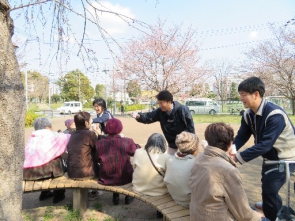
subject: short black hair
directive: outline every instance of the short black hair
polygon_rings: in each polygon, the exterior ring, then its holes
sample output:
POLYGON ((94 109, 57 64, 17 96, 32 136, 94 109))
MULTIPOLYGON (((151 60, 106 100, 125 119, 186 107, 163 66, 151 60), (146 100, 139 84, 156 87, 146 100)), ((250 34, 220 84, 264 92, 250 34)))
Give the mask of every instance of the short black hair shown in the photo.
POLYGON ((106 103, 104 99, 100 98, 96 98, 93 102, 93 106, 96 104, 100 106, 105 109, 106 109, 106 103))
POLYGON ((82 130, 86 128, 85 122, 88 122, 89 123, 91 115, 87 112, 83 112, 81 111, 77 113, 74 117, 74 121, 76 126, 76 130, 82 130))
POLYGON ((256 91, 258 91, 260 95, 260 97, 263 97, 265 92, 265 86, 263 82, 260 78, 256 77, 250 77, 246 79, 239 84, 238 89, 239 92, 243 91, 252 94, 256 91))
POLYGON ((160 91, 156 96, 156 98, 159 102, 159 100, 170 102, 169 101, 173 102, 173 95, 167 90, 162 90, 164 91, 160 91))

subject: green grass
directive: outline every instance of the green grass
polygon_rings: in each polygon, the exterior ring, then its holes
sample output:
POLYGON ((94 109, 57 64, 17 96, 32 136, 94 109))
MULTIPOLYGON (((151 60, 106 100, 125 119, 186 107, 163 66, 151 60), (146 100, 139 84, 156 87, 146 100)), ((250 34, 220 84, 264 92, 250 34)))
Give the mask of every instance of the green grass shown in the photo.
POLYGON ((61 107, 63 103, 51 103, 51 108, 52 110, 56 110, 57 108, 61 107))
POLYGON ((79 211, 75 210, 71 211, 69 211, 69 212, 63 220, 64 221, 82 221, 82 217, 80 216, 79 211))
POLYGON ((31 221, 32 219, 30 215, 29 214, 25 214, 24 219, 26 221, 31 221))
MULTIPOLYGON (((223 122, 229 124, 240 124, 241 122, 241 117, 243 116, 235 115, 224 115, 226 114, 221 115, 217 114, 218 115, 193 115, 194 123, 210 123, 223 122)), ((295 124, 295 116, 289 115, 290 120, 295 124)))
POLYGON ((232 123, 236 123, 239 124, 241 120, 241 116, 237 115, 193 115, 194 123, 210 123, 223 122, 228 124, 232 123))

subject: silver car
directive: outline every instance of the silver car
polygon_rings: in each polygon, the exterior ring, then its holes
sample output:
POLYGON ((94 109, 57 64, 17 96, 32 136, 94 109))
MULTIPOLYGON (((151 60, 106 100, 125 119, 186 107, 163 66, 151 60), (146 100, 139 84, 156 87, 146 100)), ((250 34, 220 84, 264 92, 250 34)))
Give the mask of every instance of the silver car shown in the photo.
POLYGON ((220 109, 218 104, 214 101, 210 99, 206 98, 193 98, 185 100, 185 104, 189 109, 192 115, 193 114, 214 114, 219 113, 220 109))

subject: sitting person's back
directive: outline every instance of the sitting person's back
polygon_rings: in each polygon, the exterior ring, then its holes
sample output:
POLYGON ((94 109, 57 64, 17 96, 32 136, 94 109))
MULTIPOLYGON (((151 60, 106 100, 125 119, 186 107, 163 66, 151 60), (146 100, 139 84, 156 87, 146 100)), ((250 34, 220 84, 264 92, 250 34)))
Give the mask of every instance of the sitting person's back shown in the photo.
MULTIPOLYGON (((96 141, 96 150, 95 159, 99 164, 98 183, 105 185, 122 185, 126 184, 131 183, 132 179, 133 169, 130 160, 130 156, 133 156, 135 152, 140 146, 134 143, 132 139, 119 136, 123 128, 121 121, 115 118, 113 118, 107 121, 105 130, 108 135, 104 138, 96 141)), ((114 205, 119 205, 119 194, 113 192, 113 201, 114 205)), ((134 198, 127 196, 125 198, 125 204, 129 204, 134 198)))
POLYGON ((68 153, 67 164, 67 170, 69 178, 91 178, 95 176, 97 172, 98 168, 97 164, 95 164, 93 159, 95 151, 95 143, 97 138, 94 132, 90 130, 92 121, 90 114, 87 112, 78 112, 74 117, 76 127, 76 131, 72 132, 70 140, 67 146, 68 153))
POLYGON ((96 150, 95 159, 99 164, 99 178, 98 182, 105 185, 122 185, 132 182, 132 177, 133 169, 130 160, 130 156, 134 155, 136 149, 140 148, 140 146, 134 143, 133 139, 122 137, 119 135, 123 128, 121 121, 115 118, 111 118, 106 125, 106 132, 108 135, 103 139, 96 141, 96 150))
POLYGON ((193 166, 189 183, 191 191, 190 216, 191 220, 201 221, 212 220, 229 221, 233 220, 242 221, 257 221, 261 220, 262 214, 255 212, 250 206, 245 192, 242 185, 242 179, 236 165, 230 156, 231 147, 234 136, 234 132, 231 127, 223 123, 215 123, 207 126, 205 133, 205 138, 208 142, 208 146, 205 148, 204 153, 200 153, 196 158, 193 166))
MULTIPOLYGON (((64 175, 64 167, 62 161, 61 155, 65 152, 67 144, 70 138, 70 134, 57 133, 52 131, 52 126, 49 119, 41 117, 42 118, 37 118, 34 122, 34 127, 35 131, 31 135, 28 140, 27 144, 25 148, 25 159, 23 167, 23 180, 35 180, 52 178, 62 176, 64 175)), ((54 196, 53 203, 56 203, 60 201, 65 198, 64 190, 55 190, 53 194, 49 191, 42 191, 39 198, 40 201, 44 200, 50 197, 54 196)))
POLYGON ((194 163, 195 157, 198 152, 198 148, 199 140, 196 134, 193 134, 185 131, 180 134, 176 136, 175 142, 178 148, 178 150, 174 156, 170 156, 166 161, 166 171, 164 181, 167 187, 170 194, 176 203, 188 208, 191 200, 191 191, 189 185, 189 180, 192 168, 194 163))
POLYGON ((144 149, 140 149, 136 150, 132 164, 133 164, 134 170, 132 184, 133 182, 133 189, 135 192, 142 193, 147 195, 156 196, 164 195, 168 192, 165 184, 164 183, 164 177, 166 168, 165 166, 165 162, 169 155, 165 153, 166 151, 166 142, 163 136, 159 133, 155 133, 150 136, 144 149), (153 163, 155 166, 154 168, 153 163))

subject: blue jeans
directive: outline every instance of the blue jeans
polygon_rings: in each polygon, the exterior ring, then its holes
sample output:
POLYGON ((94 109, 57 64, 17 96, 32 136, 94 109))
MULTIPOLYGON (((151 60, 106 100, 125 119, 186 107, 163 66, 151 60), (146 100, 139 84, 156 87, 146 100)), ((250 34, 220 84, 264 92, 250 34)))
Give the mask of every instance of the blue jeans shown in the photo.
POLYGON ((277 168, 279 166, 269 165, 264 165, 263 163, 262 170, 262 194, 263 206, 263 210, 265 217, 272 221, 275 221, 277 216, 278 211, 281 209, 282 205, 282 200, 278 193, 280 189, 284 184, 286 181, 286 171, 280 172, 277 170, 275 170, 266 174, 264 173, 267 171, 273 168, 277 168))

